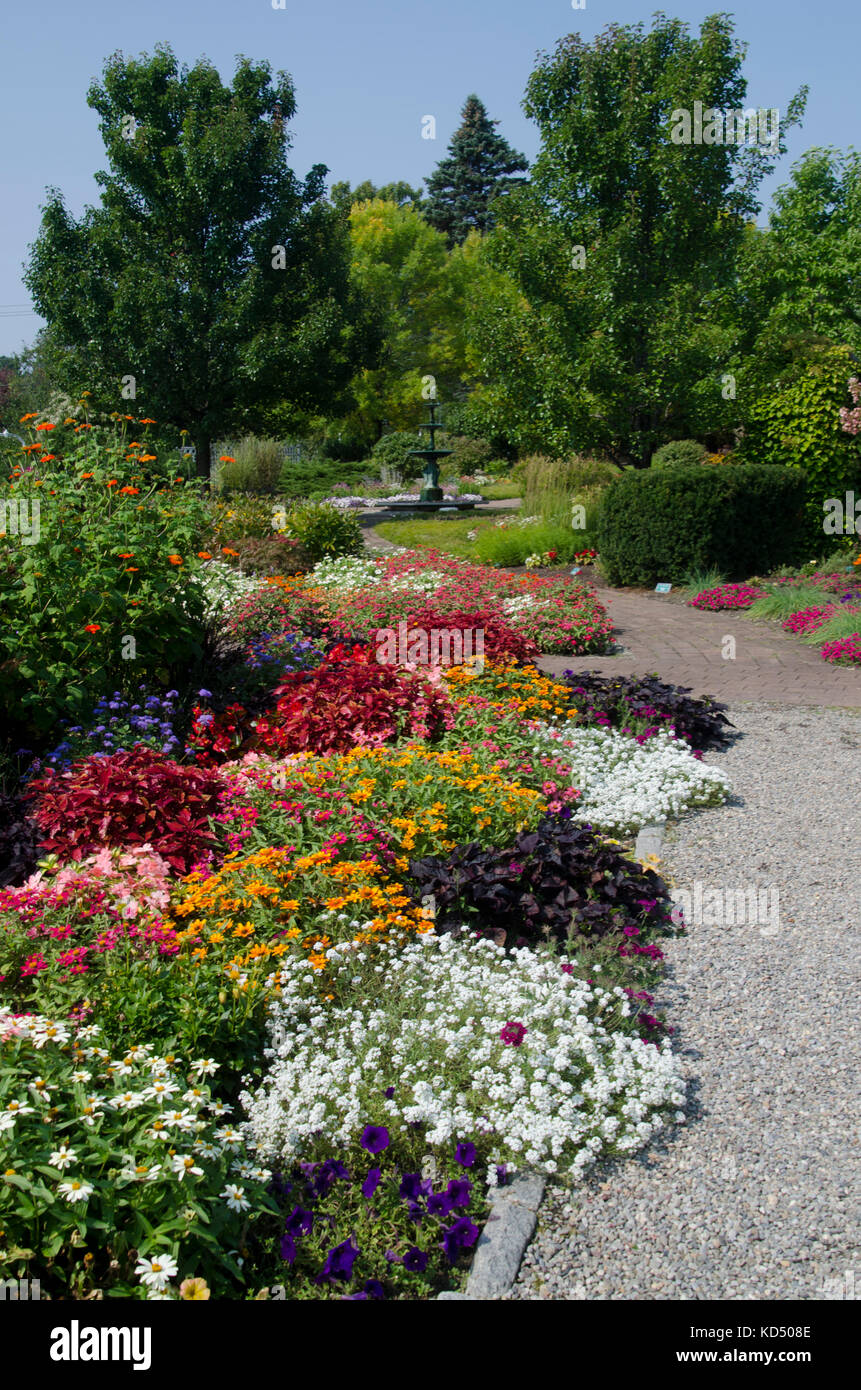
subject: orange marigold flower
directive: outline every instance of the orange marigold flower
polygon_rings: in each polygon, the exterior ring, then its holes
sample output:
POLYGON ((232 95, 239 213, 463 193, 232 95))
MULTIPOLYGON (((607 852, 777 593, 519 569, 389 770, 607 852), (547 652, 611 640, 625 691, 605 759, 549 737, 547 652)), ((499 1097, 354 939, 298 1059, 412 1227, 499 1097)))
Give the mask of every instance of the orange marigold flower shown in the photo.
POLYGON ((84 630, 89 632, 94 633, 100 630, 100 625, 92 623, 87 625, 86 624, 84 630))
POLYGON ((197 558, 204 560, 208 560, 212 558, 212 554, 209 552, 203 551, 197 553, 197 558))
POLYGON ((173 554, 168 556, 169 563, 176 565, 180 565, 183 563, 182 559, 179 555, 173 554))

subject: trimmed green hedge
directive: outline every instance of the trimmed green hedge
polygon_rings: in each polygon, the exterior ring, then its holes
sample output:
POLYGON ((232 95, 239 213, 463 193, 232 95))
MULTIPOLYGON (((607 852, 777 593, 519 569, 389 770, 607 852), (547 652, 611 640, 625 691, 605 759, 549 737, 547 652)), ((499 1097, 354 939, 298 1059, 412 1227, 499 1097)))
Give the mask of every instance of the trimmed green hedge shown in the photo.
POLYGON ((628 471, 607 486, 601 498, 597 526, 597 540, 602 570, 611 585, 650 585, 660 581, 682 582, 690 571, 714 568, 735 581, 805 559, 805 475, 800 469, 754 464, 725 467, 679 466, 669 469, 628 471))

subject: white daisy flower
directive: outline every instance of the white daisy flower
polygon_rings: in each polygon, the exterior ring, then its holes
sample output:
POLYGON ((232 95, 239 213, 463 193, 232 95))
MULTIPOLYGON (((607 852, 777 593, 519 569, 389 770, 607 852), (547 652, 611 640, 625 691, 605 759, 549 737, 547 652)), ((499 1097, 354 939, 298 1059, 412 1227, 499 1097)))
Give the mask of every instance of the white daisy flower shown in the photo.
POLYGON ((170 1255, 163 1253, 157 1255, 142 1257, 138 1260, 135 1271, 142 1283, 152 1290, 163 1290, 171 1279, 177 1274, 178 1268, 176 1260, 170 1255))
POLYGON ((58 1191, 71 1204, 87 1200, 94 1190, 92 1185, 77 1178, 58 1184, 58 1191))
POLYGON ((230 1210, 239 1212, 249 1209, 250 1203, 244 1194, 244 1188, 227 1182, 225 1189, 220 1195, 225 1199, 230 1210))
POLYGON ((198 1176, 203 1176, 203 1170, 195 1165, 195 1160, 192 1156, 177 1154, 172 1157, 172 1167, 174 1172, 178 1177, 181 1182, 187 1174, 198 1176))
POLYGON ((51 1153, 49 1161, 52 1166, 62 1170, 70 1166, 77 1158, 77 1153, 64 1142, 57 1150, 51 1153))

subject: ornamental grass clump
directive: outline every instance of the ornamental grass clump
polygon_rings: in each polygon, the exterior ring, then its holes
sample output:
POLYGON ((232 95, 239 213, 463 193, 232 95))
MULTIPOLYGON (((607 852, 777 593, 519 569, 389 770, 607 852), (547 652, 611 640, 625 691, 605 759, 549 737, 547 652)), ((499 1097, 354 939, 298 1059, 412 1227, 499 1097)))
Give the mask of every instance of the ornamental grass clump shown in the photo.
POLYGON ((590 985, 563 967, 571 962, 525 949, 507 952, 490 940, 431 935, 414 942, 384 945, 372 952, 355 944, 328 952, 332 1001, 321 1000, 313 968, 307 962, 289 961, 280 972, 280 996, 269 1019, 271 1069, 259 1090, 241 1095, 248 1118, 246 1132, 265 1161, 281 1167, 293 1160, 311 1161, 331 1153, 332 1145, 356 1145, 369 1117, 396 1137, 402 1154, 416 1167, 427 1150, 447 1152, 453 1142, 474 1142, 480 1167, 494 1180, 497 1164, 578 1175, 600 1155, 633 1152, 663 1127, 684 1101, 683 1084, 668 1044, 645 1043, 639 1036, 629 1000, 622 989, 590 985))

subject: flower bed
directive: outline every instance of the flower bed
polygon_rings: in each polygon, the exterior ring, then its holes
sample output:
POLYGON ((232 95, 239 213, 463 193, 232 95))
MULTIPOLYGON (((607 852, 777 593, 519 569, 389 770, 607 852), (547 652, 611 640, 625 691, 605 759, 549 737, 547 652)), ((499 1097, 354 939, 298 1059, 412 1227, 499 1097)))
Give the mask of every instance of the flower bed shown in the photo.
POLYGON ((668 687, 626 691, 629 704, 541 675, 529 655, 572 623, 586 647, 610 628, 589 586, 496 574, 443 556, 323 561, 312 574, 212 592, 226 646, 199 693, 187 735, 173 702, 136 712, 120 691, 106 723, 67 739, 61 757, 27 783, 11 883, 0 899, 0 1163, 5 1257, 13 1275, 37 1274, 48 1297, 253 1298, 279 1284, 290 1298, 427 1298, 461 1280, 488 1208, 490 1187, 524 1164, 576 1178, 601 1154, 631 1152, 676 1118, 684 1093, 654 994, 672 924, 668 886, 606 836, 722 799, 727 785, 668 724, 703 747, 723 733, 719 707, 668 687), (377 661, 368 634, 403 618, 420 626, 480 620, 488 637, 485 661, 435 669, 377 661), (28 832, 44 857, 33 874, 28 832), (595 727, 602 711, 621 728, 595 727))

